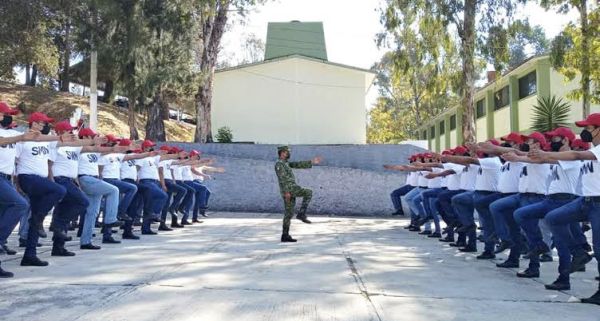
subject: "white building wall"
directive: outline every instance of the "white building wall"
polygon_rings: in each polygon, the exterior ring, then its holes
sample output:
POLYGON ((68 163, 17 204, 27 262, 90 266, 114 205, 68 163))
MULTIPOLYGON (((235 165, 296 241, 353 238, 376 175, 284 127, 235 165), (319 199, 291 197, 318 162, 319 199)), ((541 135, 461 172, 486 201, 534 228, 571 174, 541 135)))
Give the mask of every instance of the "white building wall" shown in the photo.
POLYGON ((214 133, 223 125, 231 128, 235 141, 247 141, 259 143, 282 144, 366 144, 366 109, 365 96, 373 76, 360 71, 330 65, 300 58, 292 58, 216 73, 215 77, 212 107, 212 125, 214 133))

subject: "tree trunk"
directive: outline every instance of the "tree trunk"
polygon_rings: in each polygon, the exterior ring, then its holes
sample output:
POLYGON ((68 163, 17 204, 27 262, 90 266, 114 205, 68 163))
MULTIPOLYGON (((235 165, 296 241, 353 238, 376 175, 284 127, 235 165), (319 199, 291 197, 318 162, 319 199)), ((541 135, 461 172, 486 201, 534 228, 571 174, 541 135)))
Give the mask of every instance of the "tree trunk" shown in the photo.
MULTIPOLYGON (((133 98, 133 99, 129 98, 128 105, 128 123, 130 134, 130 139, 133 140, 138 140, 139 138, 139 134, 136 127, 136 115, 135 108, 137 104, 137 99, 133 98)), ((136 97, 132 95, 131 95, 128 97, 136 97)))
POLYGON ((60 77, 60 91, 65 92, 69 92, 70 78, 69 71, 70 73, 70 57, 71 53, 70 40, 70 34, 71 24, 69 17, 65 27, 65 31, 64 46, 65 46, 62 59, 62 71, 60 77))
POLYGON ((590 32, 588 16, 587 0, 581 0, 580 9, 579 7, 580 14, 581 26, 582 42, 581 44, 582 56, 580 69, 581 73, 581 81, 583 118, 586 118, 590 113, 590 109, 591 89, 590 85, 591 81, 590 76, 591 72, 590 67, 590 41, 593 36, 590 32))
POLYGON ((203 81, 203 86, 200 87, 199 92, 196 98, 197 115, 196 116, 196 126, 194 142, 207 143, 213 143, 211 128, 211 107, 212 93, 213 73, 209 73, 203 81))
POLYGON ((166 105, 162 96, 159 90, 155 95, 153 100, 148 110, 148 115, 146 125, 146 139, 157 141, 166 141, 166 135, 164 123, 162 117, 164 105, 166 105))
POLYGON ((474 112, 474 95, 475 91, 474 82, 475 73, 474 58, 475 40, 476 36, 475 23, 477 4, 477 0, 465 0, 463 29, 461 38, 462 46, 462 74, 461 84, 462 94, 463 122, 462 127, 464 143, 471 142, 475 142, 476 130, 474 112))
POLYGON ((114 81, 112 80, 107 80, 105 84, 104 93, 101 100, 102 101, 108 104, 112 104, 114 89, 114 81))
POLYGON ((37 81, 37 77, 38 73, 37 65, 34 64, 32 67, 30 82, 28 85, 34 87, 35 87, 37 81))
POLYGON ((29 85, 31 77, 31 69, 30 64, 26 64, 25 69, 25 85, 29 85))

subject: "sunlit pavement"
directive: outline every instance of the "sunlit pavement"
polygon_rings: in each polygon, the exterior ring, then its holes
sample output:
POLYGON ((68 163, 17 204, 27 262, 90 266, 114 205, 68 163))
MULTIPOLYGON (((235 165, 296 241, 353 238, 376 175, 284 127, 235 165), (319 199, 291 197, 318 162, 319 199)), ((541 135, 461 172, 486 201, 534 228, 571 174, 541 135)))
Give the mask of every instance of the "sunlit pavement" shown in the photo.
MULTIPOLYGON (((49 239, 44 240, 41 257, 51 262, 49 267, 19 267, 20 256, 1 256, 2 266, 17 275, 12 279, 0 279, 0 320, 123 321, 147 320, 166 321, 193 320, 296 320, 479 320, 600 320, 600 307, 576 303, 577 299, 591 295, 597 288, 595 260, 588 265, 588 272, 573 274, 572 292, 553 292, 545 290, 543 284, 555 280, 557 263, 544 263, 540 279, 523 280, 515 277, 516 269, 500 270, 490 261, 476 261, 473 254, 461 254, 441 243, 403 230, 406 220, 389 218, 362 218, 314 217, 311 226, 294 219, 291 234, 300 241, 295 244, 279 243, 281 214, 212 213, 204 223, 156 236, 145 236, 139 241, 125 240, 121 245, 102 245, 101 251, 81 251, 77 242, 70 242, 69 249, 78 253, 75 258, 50 257, 49 239)), ((17 248, 16 237, 9 241, 10 248, 17 248)))

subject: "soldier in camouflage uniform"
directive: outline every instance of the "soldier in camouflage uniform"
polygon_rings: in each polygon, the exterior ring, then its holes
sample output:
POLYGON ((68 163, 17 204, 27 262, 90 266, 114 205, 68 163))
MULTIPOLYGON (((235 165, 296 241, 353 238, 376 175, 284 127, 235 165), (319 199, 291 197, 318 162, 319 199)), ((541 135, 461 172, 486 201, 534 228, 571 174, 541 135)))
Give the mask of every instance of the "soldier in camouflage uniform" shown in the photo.
POLYGON ((303 201, 300 209, 296 218, 306 223, 311 223, 307 218, 306 211, 312 197, 312 190, 301 187, 296 183, 292 168, 310 168, 314 165, 318 165, 321 161, 321 157, 317 157, 310 161, 288 162, 290 155, 290 151, 288 146, 277 147, 279 158, 275 165, 275 170, 278 178, 281 194, 284 200, 285 212, 283 223, 283 232, 281 238, 281 242, 297 242, 289 234, 290 223, 292 218, 297 197, 302 197, 303 201))

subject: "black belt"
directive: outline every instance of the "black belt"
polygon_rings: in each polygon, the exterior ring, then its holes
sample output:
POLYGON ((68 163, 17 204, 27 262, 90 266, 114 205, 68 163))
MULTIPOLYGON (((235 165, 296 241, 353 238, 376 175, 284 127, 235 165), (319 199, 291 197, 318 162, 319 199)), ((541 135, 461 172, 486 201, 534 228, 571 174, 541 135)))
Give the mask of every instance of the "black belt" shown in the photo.
POLYGON ((484 191, 476 190, 475 192, 479 194, 488 195, 495 193, 494 191, 484 191))
POLYGON ((74 178, 63 176, 58 176, 54 177, 56 179, 57 178, 61 179, 74 180, 74 178))
POLYGON ((521 196, 529 197, 533 197, 538 196, 536 197, 544 196, 543 194, 533 193, 520 193, 521 196))
POLYGON ((584 202, 600 202, 600 196, 586 196, 588 197, 584 197, 584 202))
POLYGON ((92 177, 98 179, 99 179, 99 176, 90 175, 82 174, 83 175, 78 175, 79 179, 81 177, 87 177, 85 176, 89 177, 92 177))
POLYGON ((3 178, 7 180, 12 181, 12 175, 9 175, 4 173, 0 173, 0 178, 3 178))
POLYGON ((548 199, 555 200, 571 200, 577 198, 577 196, 569 193, 557 193, 549 195, 548 194, 548 199))

